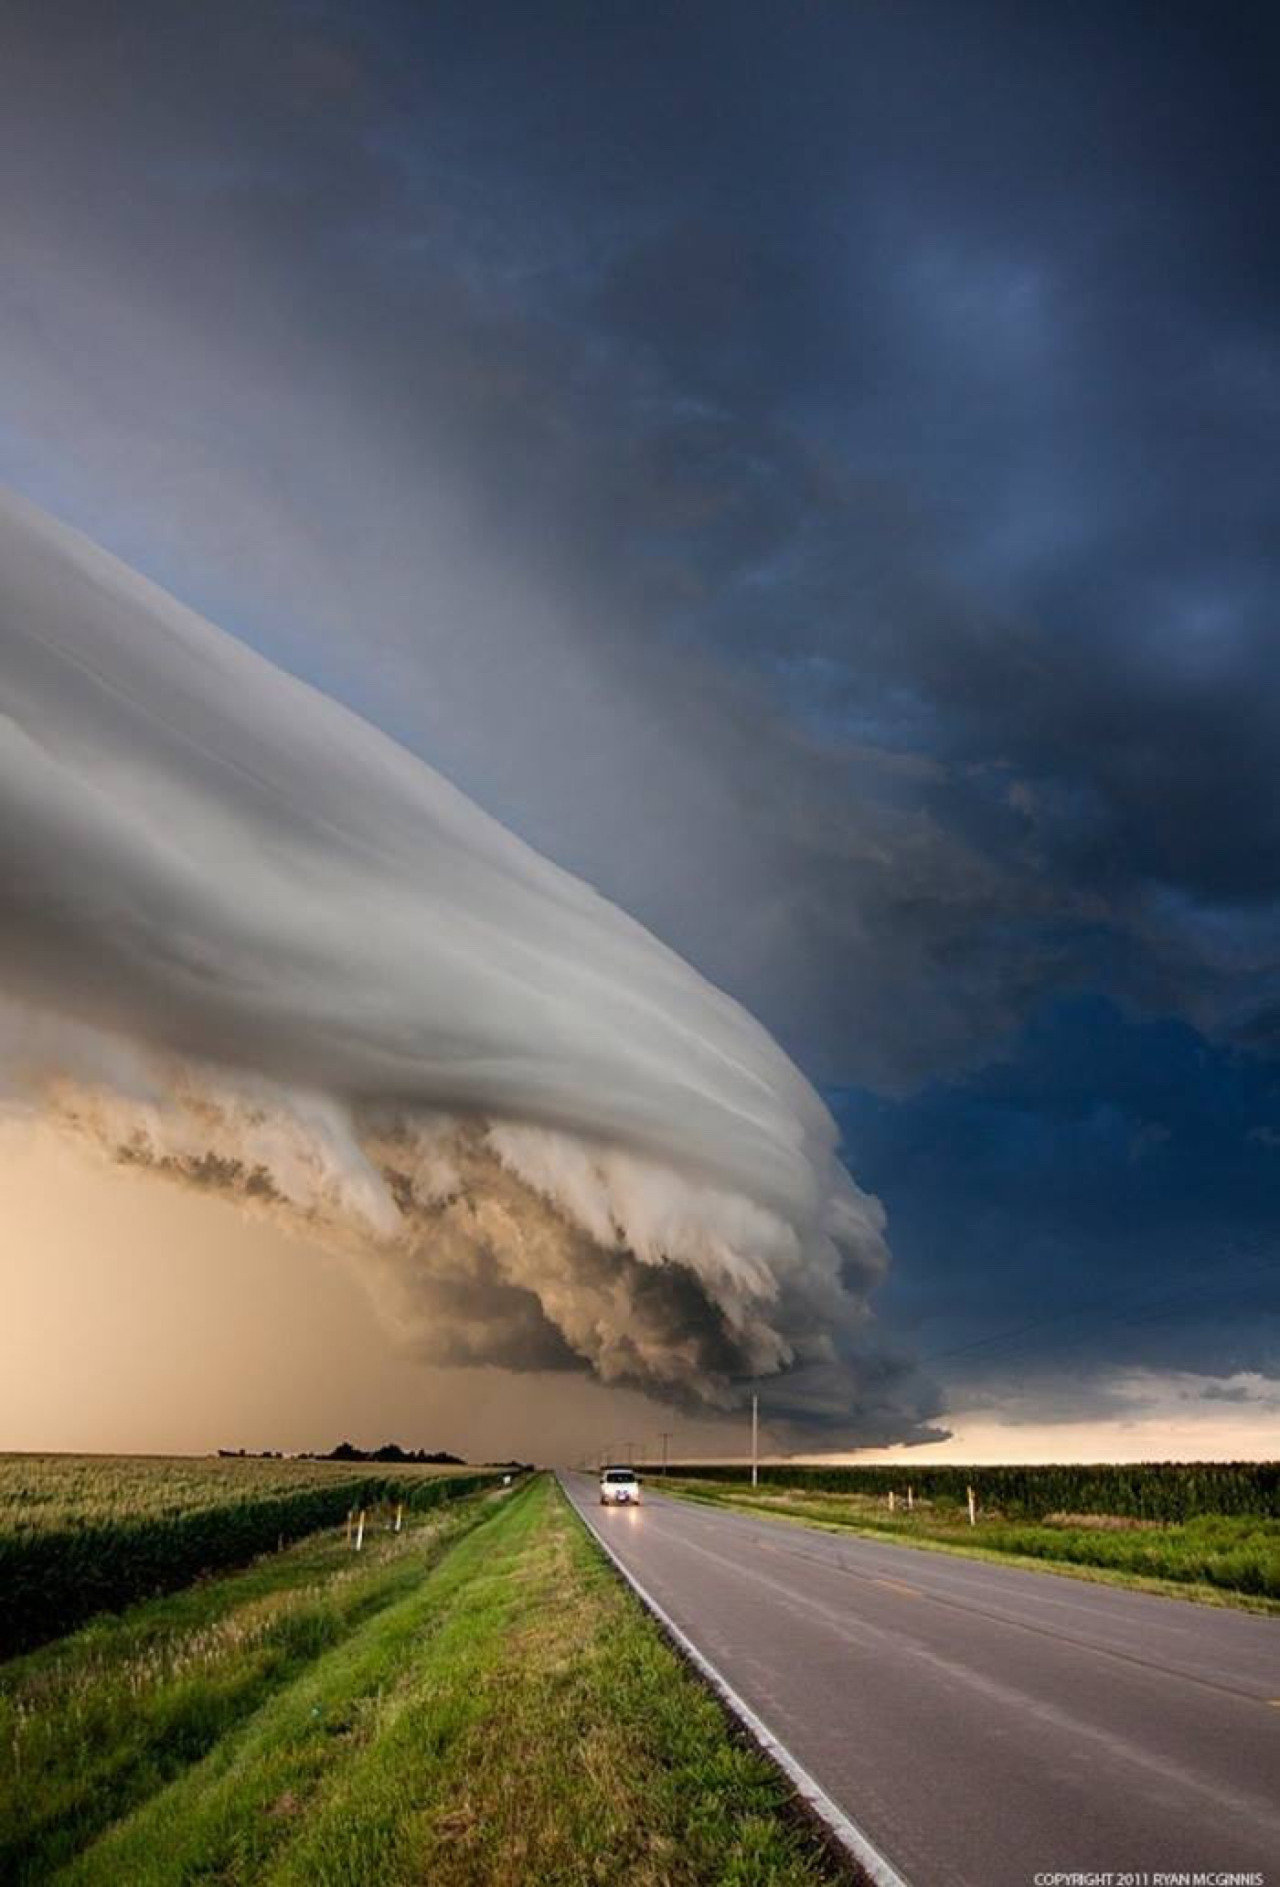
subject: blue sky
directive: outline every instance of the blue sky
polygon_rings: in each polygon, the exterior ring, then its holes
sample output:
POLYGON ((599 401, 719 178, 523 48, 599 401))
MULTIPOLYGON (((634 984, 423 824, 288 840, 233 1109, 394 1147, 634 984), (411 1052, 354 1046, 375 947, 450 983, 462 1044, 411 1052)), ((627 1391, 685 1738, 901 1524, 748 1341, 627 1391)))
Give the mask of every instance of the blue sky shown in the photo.
MULTIPOLYGON (((957 1395, 1075 1376, 1077 1413, 1092 1413, 1107 1367, 1164 1367, 1220 1379, 1268 1366, 1275 1342, 1277 1173, 1275 1155, 1280 1135, 1280 1079, 1264 1059, 1212 1044, 1179 1020, 1128 1017, 1104 999, 1080 997, 1040 1007, 1004 1057, 959 1080, 930 1084, 900 1100, 848 1088, 829 1095, 864 1178, 889 1206, 897 1261, 881 1306, 886 1319, 906 1331, 957 1395)), ((1054 1406, 1063 1406, 1064 1386, 1057 1380, 1054 1406)))
POLYGON ((886 1334, 923 1354, 946 1391, 1105 1414, 1116 1370, 1280 1374, 1273 1236, 1280 1217, 1280 639, 1275 618, 1280 370, 1270 149, 1275 18, 1252 7, 835 6, 156 6, 8 7, 0 36, 0 179, 8 266, 0 313, 0 474, 268 654, 368 714, 555 860, 584 875, 755 1012, 832 1099, 856 1176, 888 1204, 895 1268, 880 1301, 886 1334))

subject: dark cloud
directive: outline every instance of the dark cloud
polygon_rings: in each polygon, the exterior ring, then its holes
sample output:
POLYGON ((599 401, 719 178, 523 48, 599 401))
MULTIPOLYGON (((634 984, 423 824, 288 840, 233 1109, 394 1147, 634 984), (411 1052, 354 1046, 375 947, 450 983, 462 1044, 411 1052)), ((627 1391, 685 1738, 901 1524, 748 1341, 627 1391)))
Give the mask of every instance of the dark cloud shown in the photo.
MULTIPOLYGON (((1269 89, 1276 25, 1260 11, 916 5, 879 9, 477 7, 6 8, 0 158, 11 289, 0 307, 0 354, 12 395, 2 457, 6 475, 291 667, 373 716, 538 846, 616 898, 762 1017, 813 1073, 898 1094, 981 1068, 1046 1000, 1091 989, 1267 1059, 1278 1043, 1280 641, 1274 620, 1280 398, 1269 89)), ((1175 1155, 1127 1111, 1115 1139, 1130 1172, 1175 1155)), ((1232 1236, 1237 1174, 1210 1159, 1206 1211, 1232 1236)), ((885 1185, 909 1245, 911 1197, 885 1185)), ((1085 1134, 1078 1171, 1112 1151, 1085 1134)))
POLYGON ((1270 1139, 1280 1122, 1280 1073, 1271 1062, 1208 1042, 1182 1022, 1128 1020, 1111 1005, 1094 1000, 1054 1005, 1038 1012, 1008 1056, 960 1082, 935 1084, 900 1102, 849 1090, 834 1098, 855 1167, 885 1200, 894 1232, 895 1261, 883 1308, 947 1385, 952 1407, 1024 1389, 1029 1409, 1058 1399, 1074 1413, 1108 1413, 1119 1407, 1110 1378, 1126 1363, 1223 1379, 1244 1371, 1280 1377, 1280 1164, 1270 1139))

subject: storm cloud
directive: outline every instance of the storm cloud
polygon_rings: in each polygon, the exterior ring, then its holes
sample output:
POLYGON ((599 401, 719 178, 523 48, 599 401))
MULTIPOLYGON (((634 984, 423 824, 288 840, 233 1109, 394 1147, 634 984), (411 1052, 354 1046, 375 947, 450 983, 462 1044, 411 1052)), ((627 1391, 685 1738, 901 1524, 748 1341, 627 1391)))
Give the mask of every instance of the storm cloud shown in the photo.
POLYGON ((1063 984, 1094 987, 1265 1046, 1278 991, 1274 796, 1264 788, 1276 742, 1274 258, 1253 175, 1265 118, 1243 19, 1201 59, 1188 12, 1165 8, 1158 31, 1086 7, 1055 23, 988 6, 962 31, 942 8, 817 9, 801 32, 762 9, 647 9, 644 20, 496 7, 488 25, 464 9, 371 9, 357 20, 287 5, 186 13, 176 42, 145 4, 51 36, 43 9, 9 10, 1 189, 17 291, 0 312, 15 399, 17 482, 416 749, 520 834, 624 904, 772 1025, 811 1070, 895 1088, 978 1062, 1063 984))
MULTIPOLYGON (((1273 1131, 1273 1070, 1280 1010, 1279 643, 1276 628, 1280 405, 1270 149, 1275 22, 1249 7, 1207 24, 1203 8, 952 6, 683 7, 226 5, 213 12, 138 4, 125 8, 10 6, 1 25, 0 193, 10 285, 0 302, 4 475, 263 653, 366 715, 541 852, 599 888, 757 1016, 811 1078, 837 1095, 856 1173, 874 1156, 906 1298, 930 1299, 956 1340, 1074 1303, 1113 1264, 1160 1267, 1166 1227, 1154 1185, 1109 1239, 1082 1215, 1076 1139, 1045 1133, 1055 1177, 1029 1202, 983 1090, 1067 999, 1095 1053, 1089 1111, 1107 1104, 1109 1030, 1169 1017, 1195 1037, 1176 1077, 1201 1093, 1195 1127, 1129 1162, 1130 1118, 1115 1129, 1124 1176, 1166 1166, 1201 1176, 1195 1236, 1230 1241, 1275 1205, 1275 1150, 1249 1139, 1247 1188, 1208 1122, 1221 1070, 1246 1057, 1247 1135, 1273 1131), (881 1103, 901 1126, 901 1147, 884 1152, 881 1103), (945 1155, 981 1123, 963 1174, 945 1155)), ((1198 1308, 1182 1325, 1144 1325, 1129 1354, 1181 1364, 1204 1322, 1198 1308)), ((1243 1367, 1276 1359, 1252 1315, 1214 1341, 1243 1367)), ((1094 1175, 1099 1221, 1118 1181, 1094 1175)))
MULTIPOLYGON (((0 506, 0 775, 4 797, 4 1061, 17 1092, 120 1159, 290 1219, 370 1259, 422 1355, 518 1368, 575 1367, 694 1406, 732 1408, 750 1379, 792 1372, 808 1418, 860 1429, 859 1337, 886 1261, 881 1213, 836 1160, 836 1127, 818 1097, 758 1024, 622 913, 504 831, 423 764, 338 705, 277 670, 88 543, 17 500, 0 506)), ((881 1356, 869 1362, 869 1380, 909 1374, 881 1356)))

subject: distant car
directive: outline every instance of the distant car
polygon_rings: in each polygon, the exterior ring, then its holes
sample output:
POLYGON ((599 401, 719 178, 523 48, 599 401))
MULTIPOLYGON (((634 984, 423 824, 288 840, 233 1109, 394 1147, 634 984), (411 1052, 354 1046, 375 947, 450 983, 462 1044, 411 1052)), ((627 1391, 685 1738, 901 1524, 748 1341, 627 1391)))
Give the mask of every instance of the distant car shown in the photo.
POLYGON ((600 1504, 629 1505, 638 1505, 640 1501, 640 1483, 634 1471, 629 1468, 606 1468, 600 1475, 600 1504))

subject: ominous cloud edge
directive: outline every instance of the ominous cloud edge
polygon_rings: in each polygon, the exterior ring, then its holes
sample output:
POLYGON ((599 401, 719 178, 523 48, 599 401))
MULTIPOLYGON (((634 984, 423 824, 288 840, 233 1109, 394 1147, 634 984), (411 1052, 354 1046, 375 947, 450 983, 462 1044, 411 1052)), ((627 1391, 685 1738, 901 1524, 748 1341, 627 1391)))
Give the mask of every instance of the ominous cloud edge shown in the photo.
POLYGON ((802 1075, 754 1019, 623 913, 517 840, 422 763, 324 695, 282 672, 56 521, 11 496, 0 502, 0 787, 3 794, 0 1054, 14 1101, 43 1109, 113 1154, 190 1184, 215 1187, 361 1253, 423 1355, 521 1368, 576 1367, 693 1407, 732 1408, 751 1378, 787 1374, 787 1407, 854 1440, 915 1436, 931 1407, 907 1366, 867 1342, 868 1296, 887 1264, 882 1212, 837 1161, 835 1123, 802 1075))

